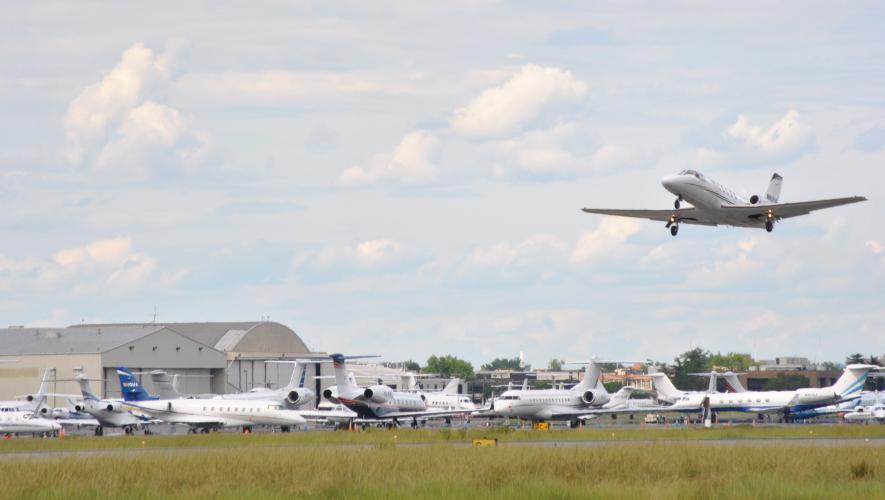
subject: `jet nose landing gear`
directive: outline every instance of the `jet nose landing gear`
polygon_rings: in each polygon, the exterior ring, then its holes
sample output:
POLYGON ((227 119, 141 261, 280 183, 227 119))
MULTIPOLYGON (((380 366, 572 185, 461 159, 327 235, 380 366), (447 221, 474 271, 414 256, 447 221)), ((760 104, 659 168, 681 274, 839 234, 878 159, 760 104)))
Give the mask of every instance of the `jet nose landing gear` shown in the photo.
POLYGON ((765 226, 766 231, 770 233, 771 231, 772 233, 774 225, 773 222, 771 220, 767 220, 769 221, 766 221, 765 226))
POLYGON ((674 224, 670 226, 670 231, 671 235, 675 237, 678 233, 678 224, 674 224))
POLYGON ((678 210, 680 207, 682 198, 681 195, 677 197, 674 202, 674 208, 678 210))

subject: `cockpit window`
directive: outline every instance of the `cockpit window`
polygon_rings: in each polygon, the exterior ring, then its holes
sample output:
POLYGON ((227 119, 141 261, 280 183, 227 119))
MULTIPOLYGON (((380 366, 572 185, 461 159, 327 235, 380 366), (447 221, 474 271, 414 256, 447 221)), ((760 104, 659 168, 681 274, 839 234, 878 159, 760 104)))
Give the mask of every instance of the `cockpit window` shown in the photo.
POLYGON ((697 171, 692 169, 688 169, 681 172, 680 171, 680 175, 691 175, 699 179, 700 180, 704 180, 704 176, 697 171))

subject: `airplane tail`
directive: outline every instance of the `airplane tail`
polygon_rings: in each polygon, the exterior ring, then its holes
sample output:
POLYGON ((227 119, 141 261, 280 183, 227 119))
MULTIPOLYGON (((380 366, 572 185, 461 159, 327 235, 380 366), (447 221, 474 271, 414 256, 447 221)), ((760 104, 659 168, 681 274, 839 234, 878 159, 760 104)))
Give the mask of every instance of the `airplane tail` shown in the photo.
POLYGON ((89 401, 97 401, 100 399, 95 396, 92 390, 90 382, 86 375, 81 373, 75 377, 77 381, 80 386, 82 396, 84 400, 89 401))
POLYGON ((579 384, 573 387, 573 392, 583 392, 597 387, 600 382, 601 368, 599 364, 594 360, 590 360, 587 364, 584 377, 579 384))
POLYGON ((632 393, 637 389, 632 386, 623 386, 615 393, 610 397, 610 402, 616 405, 626 404, 626 401, 631 398, 632 393))
POLYGON ((765 196, 766 201, 770 203, 777 203, 780 195, 783 178, 778 173, 774 173, 771 179, 767 190, 765 196))
POLYGON ((843 373, 832 387, 833 391, 843 400, 859 396, 864 387, 866 381, 870 370, 879 368, 879 366, 858 364, 852 364, 845 367, 843 373))
POLYGON ((346 370, 346 358, 343 354, 337 353, 331 355, 337 388, 339 394, 347 394, 346 390, 354 391, 359 389, 354 380, 354 378, 348 377, 346 370))
POLYGON ((458 388, 460 384, 461 380, 458 378, 453 378, 447 384, 442 391, 442 394, 453 395, 458 394, 458 388))
POLYGON ((141 385, 133 373, 128 369, 124 367, 118 367, 117 372, 120 381, 122 394, 125 401, 136 401, 155 400, 159 398, 150 395, 141 385))
POLYGON ((181 397, 177 387, 178 376, 177 374, 170 378, 168 373, 162 370, 155 370, 151 372, 150 371, 151 381, 159 397, 165 399, 175 399, 181 397))
POLYGON ((670 399, 672 400, 678 398, 681 393, 673 384, 669 378, 665 373, 660 372, 651 374, 653 386, 659 397, 659 399, 670 399))
POLYGON ((46 395, 49 391, 49 383, 55 378, 56 370, 55 368, 47 368, 44 373, 37 395, 38 397, 46 395))
POLYGON ((723 376, 725 383, 725 388, 726 392, 733 393, 739 393, 746 392, 746 389, 742 385, 739 380, 736 374, 732 372, 726 372, 723 376))

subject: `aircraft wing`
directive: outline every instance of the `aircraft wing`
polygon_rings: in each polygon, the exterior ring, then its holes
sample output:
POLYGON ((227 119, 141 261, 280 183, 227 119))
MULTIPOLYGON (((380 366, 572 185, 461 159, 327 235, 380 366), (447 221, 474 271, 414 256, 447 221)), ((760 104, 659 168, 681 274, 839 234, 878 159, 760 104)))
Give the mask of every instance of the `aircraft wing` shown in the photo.
POLYGON ((789 218, 808 214, 812 211, 835 207, 843 205, 866 201, 867 199, 861 196, 832 199, 790 203, 783 203, 763 205, 722 205, 723 213, 747 217, 748 220, 760 220, 767 215, 771 211, 775 218, 782 219, 789 218))
POLYGON ((69 419, 54 419, 52 420, 64 426, 80 426, 95 427, 101 425, 99 421, 93 418, 71 418, 69 419))
POLYGON ((447 417, 472 414, 473 410, 465 410, 441 410, 435 411, 431 410, 423 411, 410 411, 386 413, 374 420, 389 420, 403 418, 443 418, 447 417))
POLYGON ((604 209, 584 208, 581 210, 587 213, 616 216, 635 218, 647 219, 655 221, 668 222, 675 216, 676 220, 682 223, 699 225, 716 226, 718 222, 707 217, 692 207, 678 209, 664 210, 630 209, 604 209))
POLYGON ((582 411, 582 416, 578 418, 591 418, 600 415, 640 414, 647 413, 692 413, 702 411, 702 407, 693 405, 685 405, 681 406, 653 406, 633 408, 625 408, 627 407, 604 409, 590 409, 582 411))

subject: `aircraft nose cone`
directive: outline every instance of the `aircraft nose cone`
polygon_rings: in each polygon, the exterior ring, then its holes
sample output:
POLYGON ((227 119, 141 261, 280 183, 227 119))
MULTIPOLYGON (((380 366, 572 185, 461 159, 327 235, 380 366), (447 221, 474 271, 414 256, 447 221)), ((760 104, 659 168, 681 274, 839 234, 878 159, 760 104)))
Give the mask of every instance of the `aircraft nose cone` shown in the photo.
POLYGON ((668 189, 668 190, 672 188, 675 183, 675 176, 667 176, 663 178, 662 177, 661 183, 664 188, 668 189))

